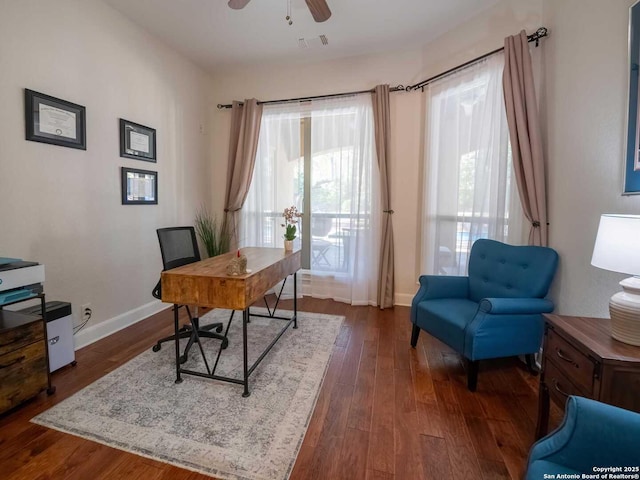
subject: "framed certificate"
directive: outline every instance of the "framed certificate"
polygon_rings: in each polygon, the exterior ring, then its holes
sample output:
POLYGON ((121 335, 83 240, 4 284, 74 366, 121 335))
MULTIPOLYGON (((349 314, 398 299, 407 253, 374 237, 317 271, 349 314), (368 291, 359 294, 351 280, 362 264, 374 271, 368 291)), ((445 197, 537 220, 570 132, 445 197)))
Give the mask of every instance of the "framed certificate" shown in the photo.
POLYGON ((120 119, 120 157, 132 158, 152 162, 156 162, 156 130, 124 119, 120 119))
POLYGON ((121 178, 122 200, 122 205, 158 204, 158 172, 130 168, 126 167, 121 167, 121 178))
POLYGON ((86 112, 84 106, 79 105, 31 90, 25 88, 25 102, 26 140, 51 144, 86 150, 86 112))

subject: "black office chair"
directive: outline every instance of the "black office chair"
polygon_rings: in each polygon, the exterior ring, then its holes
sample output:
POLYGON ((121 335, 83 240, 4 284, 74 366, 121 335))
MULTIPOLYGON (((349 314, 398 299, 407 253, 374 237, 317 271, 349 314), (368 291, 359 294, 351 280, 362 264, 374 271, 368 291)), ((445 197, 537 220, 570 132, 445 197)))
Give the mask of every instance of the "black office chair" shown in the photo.
MULTIPOLYGON (((201 260, 197 244, 195 229, 191 227, 170 227, 157 229, 157 233, 163 262, 163 270, 167 270, 199 261, 201 260)), ((200 327, 198 318, 192 317, 189 307, 184 305, 191 321, 191 325, 184 325, 178 332, 178 338, 190 338, 180 359, 180 363, 185 363, 188 357, 188 353, 196 339, 194 328, 196 329, 199 337, 204 338, 212 338, 222 340, 222 348, 226 348, 229 342, 225 336, 210 332, 214 330, 219 333, 223 330, 223 323, 215 323, 200 327)), ((151 348, 155 353, 161 349, 161 344, 168 341, 175 341, 175 334, 161 339, 151 348)), ((161 299, 161 279, 153 289, 152 294, 155 298, 161 299)), ((173 308, 181 308, 181 304, 173 308)))

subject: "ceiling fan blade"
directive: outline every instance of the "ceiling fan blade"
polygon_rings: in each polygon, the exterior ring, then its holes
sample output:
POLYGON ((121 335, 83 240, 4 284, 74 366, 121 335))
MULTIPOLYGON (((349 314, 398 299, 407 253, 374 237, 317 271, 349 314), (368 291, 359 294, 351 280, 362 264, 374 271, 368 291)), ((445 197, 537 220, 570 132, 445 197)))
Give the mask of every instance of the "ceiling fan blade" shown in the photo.
POLYGON ((242 9, 248 4, 250 0, 229 0, 228 2, 228 6, 233 9, 237 10, 242 9))
POLYGON ((323 22, 327 20, 331 17, 331 12, 327 4, 326 0, 305 0, 308 7, 313 17, 316 22, 323 22))

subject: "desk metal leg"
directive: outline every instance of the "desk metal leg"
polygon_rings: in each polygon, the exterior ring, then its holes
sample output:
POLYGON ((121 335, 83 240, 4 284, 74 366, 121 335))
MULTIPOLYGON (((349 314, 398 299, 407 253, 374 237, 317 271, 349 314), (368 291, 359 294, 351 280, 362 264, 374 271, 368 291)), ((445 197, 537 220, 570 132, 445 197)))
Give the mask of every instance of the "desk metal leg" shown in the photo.
POLYGON ((298 328, 297 323, 297 273, 296 271, 293 275, 294 285, 293 299, 294 309, 293 316, 294 314, 294 324, 293 328, 296 329, 298 328))
POLYGON ((248 367, 248 356, 247 333, 247 325, 249 318, 249 308, 246 308, 243 312, 243 363, 244 385, 244 391, 242 395, 245 398, 249 396, 250 394, 248 386, 248 378, 249 374, 248 367))
POLYGON ((174 319, 175 341, 175 354, 176 374, 176 378, 175 383, 182 383, 180 363, 180 357, 179 334, 179 316, 178 305, 174 303, 174 319))

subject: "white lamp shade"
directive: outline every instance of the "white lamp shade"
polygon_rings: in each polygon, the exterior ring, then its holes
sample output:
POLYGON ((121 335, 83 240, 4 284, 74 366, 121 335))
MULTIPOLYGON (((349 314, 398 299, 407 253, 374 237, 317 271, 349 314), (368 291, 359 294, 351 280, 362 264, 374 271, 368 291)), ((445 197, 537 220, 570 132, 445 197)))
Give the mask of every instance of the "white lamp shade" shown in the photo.
POLYGON ((606 214, 601 216, 593 253, 591 264, 596 267, 616 272, 634 275, 640 275, 640 215, 618 215, 606 214))

